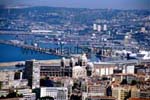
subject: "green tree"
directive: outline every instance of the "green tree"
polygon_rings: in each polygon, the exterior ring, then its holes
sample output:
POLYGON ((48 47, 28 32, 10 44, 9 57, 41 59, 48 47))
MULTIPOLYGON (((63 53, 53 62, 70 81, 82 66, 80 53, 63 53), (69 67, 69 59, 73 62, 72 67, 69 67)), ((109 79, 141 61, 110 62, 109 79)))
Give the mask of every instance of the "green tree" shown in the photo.
POLYGON ((40 100, 54 100, 54 98, 49 96, 44 96, 46 97, 41 97, 40 100))
POLYGON ((2 85, 3 85, 1 81, 0 82, 0 89, 2 89, 2 85))
POLYGON ((6 97, 3 95, 1 95, 0 99, 4 99, 6 97))
POLYGON ((121 83, 121 85, 127 85, 127 80, 125 79, 123 79, 121 83))
POLYGON ((136 80, 132 80, 131 85, 136 85, 137 83, 137 81, 136 80))
POLYGON ((131 89, 127 94, 127 95, 124 99, 124 100, 128 100, 131 96, 131 89))
POLYGON ((9 92, 9 94, 5 97, 8 98, 14 98, 19 97, 23 97, 23 94, 18 94, 17 91, 15 93, 14 89, 10 89, 9 92))
POLYGON ((10 93, 5 97, 9 98, 13 98, 17 97, 17 93, 16 92, 12 92, 10 93))

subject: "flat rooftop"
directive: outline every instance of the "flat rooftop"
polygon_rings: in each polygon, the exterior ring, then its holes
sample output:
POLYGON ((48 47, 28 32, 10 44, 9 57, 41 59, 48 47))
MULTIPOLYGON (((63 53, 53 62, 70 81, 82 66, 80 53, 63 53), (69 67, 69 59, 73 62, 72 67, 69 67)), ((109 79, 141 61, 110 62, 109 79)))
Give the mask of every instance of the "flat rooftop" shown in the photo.
POLYGON ((2 66, 4 67, 0 67, 0 71, 16 71, 23 70, 25 68, 23 67, 10 66, 2 66))

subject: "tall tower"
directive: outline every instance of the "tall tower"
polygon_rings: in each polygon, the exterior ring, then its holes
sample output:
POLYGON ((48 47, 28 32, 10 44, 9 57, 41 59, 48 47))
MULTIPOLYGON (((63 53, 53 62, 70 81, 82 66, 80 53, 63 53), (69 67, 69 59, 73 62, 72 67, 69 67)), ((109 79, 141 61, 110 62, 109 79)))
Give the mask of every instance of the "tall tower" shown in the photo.
POLYGON ((61 67, 65 67, 66 65, 66 59, 63 57, 61 60, 61 67))
POLYGON ((145 27, 141 27, 141 31, 142 33, 146 32, 146 31, 145 27))
POLYGON ((104 24, 103 29, 105 31, 107 31, 107 26, 108 25, 104 24))
POLYGON ((101 29, 101 25, 98 25, 97 27, 97 31, 100 32, 102 28, 101 29))
POLYGON ((93 30, 97 30, 97 24, 93 24, 93 30))
POLYGON ((75 66, 75 62, 74 58, 71 58, 70 61, 70 67, 74 67, 75 66))
POLYGON ((86 67, 87 75, 87 76, 91 76, 92 75, 94 70, 94 66, 93 63, 89 62, 91 63, 88 63, 86 67))
POLYGON ((125 45, 127 45, 131 43, 132 35, 130 33, 126 33, 125 38, 124 36, 124 41, 125 45))
POLYGON ((61 75, 64 76, 65 76, 65 71, 66 63, 66 59, 64 57, 62 58, 60 64, 61 62, 61 75))
POLYGON ((79 66, 86 66, 88 61, 88 60, 86 56, 86 54, 83 54, 79 57, 78 62, 79 66))
POLYGON ((24 75, 25 73, 25 78, 29 79, 28 80, 28 85, 33 89, 41 87, 40 86, 40 63, 38 61, 34 60, 28 60, 30 61, 26 61, 25 64, 25 71, 24 75))

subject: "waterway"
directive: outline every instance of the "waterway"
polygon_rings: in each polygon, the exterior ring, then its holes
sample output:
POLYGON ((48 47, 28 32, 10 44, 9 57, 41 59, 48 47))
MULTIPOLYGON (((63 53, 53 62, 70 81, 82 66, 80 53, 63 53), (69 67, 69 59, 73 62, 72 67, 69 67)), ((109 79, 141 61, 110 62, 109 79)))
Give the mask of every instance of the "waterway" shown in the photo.
POLYGON ((50 55, 43 53, 31 50, 23 49, 24 48, 15 47, 10 45, 0 44, 0 62, 6 62, 19 61, 23 61, 32 59, 41 60, 57 59, 61 58, 61 57, 53 55, 50 55))
MULTIPOLYGON (((59 59, 61 58, 60 56, 52 55, 39 52, 31 50, 24 49, 22 48, 16 47, 9 45, 4 44, 0 44, 0 62, 8 62, 19 61, 23 61, 32 59, 41 60, 59 59)), ((0 34, 0 40, 4 40, 8 41, 9 40, 13 40, 26 41, 27 44, 31 44, 32 41, 36 39, 43 39, 42 37, 31 35, 20 35, 0 34)), ((38 43, 40 47, 45 48, 57 48, 58 46, 58 45, 51 43, 38 43)))
MULTIPOLYGON (((43 60, 58 59, 62 58, 60 56, 52 55, 39 52, 31 50, 24 49, 22 48, 16 47, 9 45, 4 44, 0 44, 0 62, 7 62, 20 61, 31 60, 29 59, 43 60)), ((26 35, 22 36, 16 35, 11 35, 0 34, 0 40, 15 40, 24 41, 28 44, 31 44, 33 40, 44 40, 44 38, 42 37, 37 36, 33 35, 26 35)), ((71 50, 71 53, 81 53, 82 51, 78 48, 76 48, 76 45, 65 44, 64 46, 63 44, 63 48, 67 50, 65 51, 71 50), (71 49, 68 49, 69 48, 71 49)), ((38 45, 39 47, 46 48, 61 48, 61 46, 57 44, 53 43, 40 43, 39 41, 38 45)), ((97 57, 96 59, 94 55, 91 60, 93 60, 97 59, 97 57)))

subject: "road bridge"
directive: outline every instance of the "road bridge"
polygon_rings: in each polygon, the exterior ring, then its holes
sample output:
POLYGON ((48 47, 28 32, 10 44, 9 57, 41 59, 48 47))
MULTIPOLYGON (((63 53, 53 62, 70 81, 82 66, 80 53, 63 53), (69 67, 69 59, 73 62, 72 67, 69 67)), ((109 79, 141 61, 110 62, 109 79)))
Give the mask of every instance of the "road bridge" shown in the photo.
POLYGON ((71 56, 68 54, 64 54, 63 52, 59 52, 61 51, 59 50, 48 48, 43 48, 39 47, 26 44, 13 42, 12 41, 8 41, 0 40, 0 44, 4 44, 11 45, 13 46, 22 48, 30 50, 37 51, 42 53, 51 54, 49 55, 54 55, 62 57, 70 58, 71 56))

